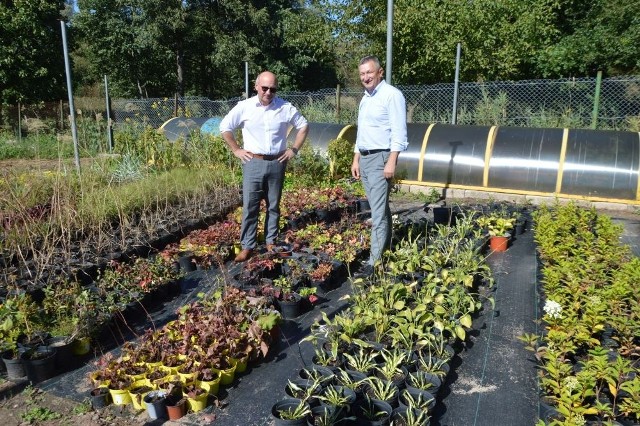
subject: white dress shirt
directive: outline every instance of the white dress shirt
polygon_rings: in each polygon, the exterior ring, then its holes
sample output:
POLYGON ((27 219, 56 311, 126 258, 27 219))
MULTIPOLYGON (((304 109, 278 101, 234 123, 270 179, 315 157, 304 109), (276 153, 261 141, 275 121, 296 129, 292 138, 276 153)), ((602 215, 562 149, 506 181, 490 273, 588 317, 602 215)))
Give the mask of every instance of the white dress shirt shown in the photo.
POLYGON ((367 150, 388 149, 399 152, 406 151, 408 144, 406 126, 406 104, 404 96, 398 89, 382 80, 376 87, 371 94, 366 91, 359 105, 357 136, 354 152, 361 150, 367 150))
POLYGON ((292 104, 276 96, 269 105, 261 105, 257 95, 251 98, 240 101, 223 119, 220 124, 220 132, 232 132, 239 128, 242 128, 243 144, 242 148, 255 154, 274 155, 286 150, 286 141, 290 125, 299 130, 307 125, 307 121, 292 104))

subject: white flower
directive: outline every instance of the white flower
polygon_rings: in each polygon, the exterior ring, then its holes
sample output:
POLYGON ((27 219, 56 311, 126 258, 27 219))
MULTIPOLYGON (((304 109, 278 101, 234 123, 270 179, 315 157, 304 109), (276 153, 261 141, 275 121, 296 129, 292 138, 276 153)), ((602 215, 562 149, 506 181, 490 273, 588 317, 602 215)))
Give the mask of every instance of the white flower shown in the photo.
POLYGON ((601 303, 602 302, 600 297, 596 295, 593 295, 588 297, 589 302, 593 305, 600 305, 601 303))
POLYGON ((569 394, 570 394, 577 388, 579 384, 578 379, 574 376, 569 376, 564 379, 564 385, 569 394))
POLYGON ((585 419, 583 415, 581 414, 573 414, 572 420, 572 424, 576 425, 577 426, 583 426, 587 424, 585 419))
POLYGON ((551 317, 554 318, 559 318, 561 317, 562 307, 559 303, 552 300, 547 300, 545 303, 543 310, 551 317))

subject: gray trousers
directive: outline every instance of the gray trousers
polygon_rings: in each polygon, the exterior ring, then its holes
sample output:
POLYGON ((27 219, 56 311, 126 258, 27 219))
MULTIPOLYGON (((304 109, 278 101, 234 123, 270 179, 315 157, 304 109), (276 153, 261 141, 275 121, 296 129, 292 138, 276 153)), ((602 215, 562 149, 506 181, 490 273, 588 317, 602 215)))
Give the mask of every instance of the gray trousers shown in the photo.
POLYGON ((361 178, 371 209, 372 228, 371 235, 371 246, 369 264, 374 265, 376 261, 380 260, 383 252, 390 246, 391 239, 392 221, 391 213, 389 205, 389 195, 391 186, 390 181, 384 178, 383 172, 385 165, 389 158, 390 152, 381 152, 364 156, 361 155, 359 164, 361 178))
POLYGON ((243 210, 240 240, 243 249, 255 249, 257 241, 257 233, 260 203, 263 198, 266 202, 265 235, 265 243, 274 244, 279 232, 280 203, 285 172, 287 163, 274 160, 268 161, 254 158, 243 164, 243 210))

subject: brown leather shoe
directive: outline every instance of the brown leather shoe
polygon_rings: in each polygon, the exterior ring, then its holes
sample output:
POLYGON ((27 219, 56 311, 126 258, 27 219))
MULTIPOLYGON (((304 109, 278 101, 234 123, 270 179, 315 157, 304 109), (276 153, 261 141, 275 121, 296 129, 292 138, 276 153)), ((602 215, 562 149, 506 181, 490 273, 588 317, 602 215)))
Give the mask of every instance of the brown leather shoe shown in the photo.
POLYGON ((239 263, 247 260, 251 257, 253 253, 253 249, 244 249, 235 257, 234 261, 239 263))
POLYGON ((276 245, 274 244, 267 244, 266 247, 267 251, 271 252, 272 250, 273 252, 276 247, 276 245))

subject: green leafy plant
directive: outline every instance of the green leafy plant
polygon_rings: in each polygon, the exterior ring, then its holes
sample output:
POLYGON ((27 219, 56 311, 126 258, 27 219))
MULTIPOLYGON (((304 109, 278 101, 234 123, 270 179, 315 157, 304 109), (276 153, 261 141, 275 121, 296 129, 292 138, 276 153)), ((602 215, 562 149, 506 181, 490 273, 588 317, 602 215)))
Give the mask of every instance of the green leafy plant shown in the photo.
POLYGON ((328 144, 329 169, 331 178, 334 180, 351 176, 351 166, 354 154, 353 145, 350 141, 339 138, 330 140, 328 144))
POLYGON ((278 410, 278 414, 281 419, 286 420, 293 420, 305 418, 311 414, 311 410, 308 403, 304 400, 300 400, 300 401, 296 406, 278 410))
POLYGON ((364 347, 360 347, 356 353, 352 354, 348 353, 344 353, 345 360, 348 367, 354 370, 367 374, 373 370, 377 366, 376 357, 378 354, 377 352, 364 347))
POLYGON ((423 411, 426 413, 428 412, 429 408, 434 402, 434 398, 432 397, 430 398, 426 397, 422 394, 413 395, 405 389, 402 392, 401 396, 404 402, 409 408, 418 410, 423 411))
POLYGON ((17 356, 17 348, 18 338, 22 335, 29 336, 36 331, 39 309, 29 294, 24 292, 8 296, 0 304, 0 340, 6 343, 6 349, 13 351, 14 356, 17 356))
POLYGON ((390 401, 397 397, 399 391, 398 386, 391 381, 378 378, 374 376, 369 376, 366 380, 367 384, 366 393, 369 397, 385 401, 390 401))
POLYGON ((62 417, 61 414, 46 407, 40 405, 44 399, 42 390, 29 386, 22 392, 27 396, 26 400, 27 410, 19 415, 24 422, 31 424, 32 423, 44 422, 58 419, 62 417))
POLYGON ((330 385, 323 389, 322 393, 318 397, 319 399, 326 402, 326 403, 340 408, 347 407, 354 402, 355 398, 355 394, 352 389, 340 386, 330 385))
POLYGON ((482 216, 476 219, 479 226, 483 228, 486 228, 490 236, 504 236, 508 235, 510 231, 515 227, 516 217, 506 217, 499 213, 493 213, 486 216, 482 216))

